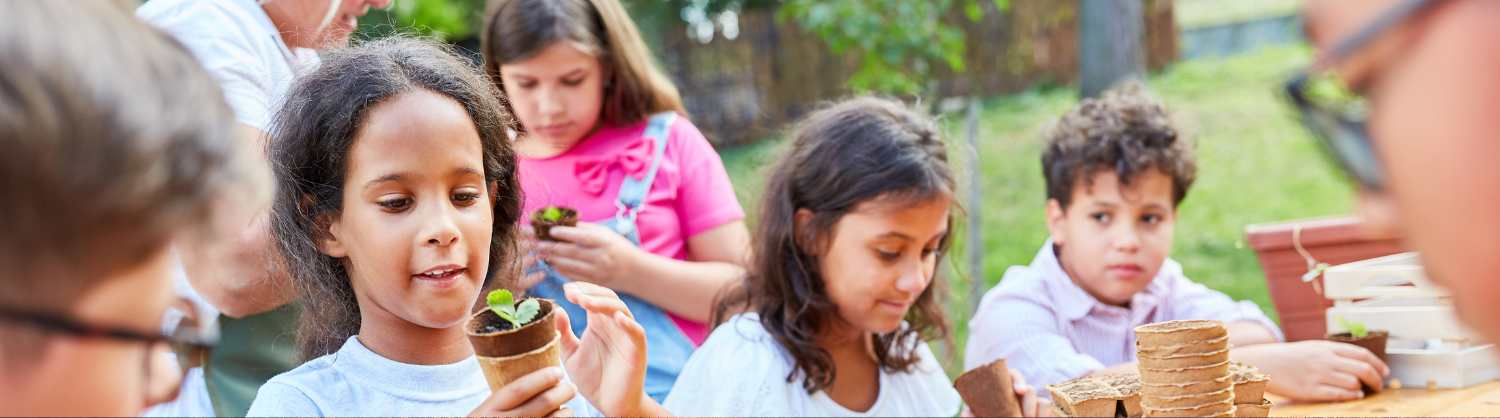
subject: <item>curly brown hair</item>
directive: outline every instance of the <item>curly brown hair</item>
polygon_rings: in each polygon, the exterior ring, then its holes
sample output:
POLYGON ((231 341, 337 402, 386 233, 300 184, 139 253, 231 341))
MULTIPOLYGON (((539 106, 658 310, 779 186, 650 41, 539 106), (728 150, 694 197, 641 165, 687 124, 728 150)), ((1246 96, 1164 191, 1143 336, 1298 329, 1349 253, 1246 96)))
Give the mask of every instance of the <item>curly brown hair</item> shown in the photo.
MULTIPOLYGON (((772 170, 761 201, 763 215, 756 232, 752 270, 740 286, 733 287, 716 304, 713 323, 723 322, 727 313, 748 310, 758 313, 761 325, 785 348, 795 364, 787 382, 803 377, 803 386, 810 394, 832 385, 836 372, 831 354, 814 343, 837 319, 837 307, 826 293, 817 258, 798 244, 830 241, 837 222, 863 202, 878 201, 915 204, 936 196, 955 197, 956 188, 943 140, 933 120, 892 100, 865 97, 849 100, 810 114, 795 130, 790 148, 772 170), (814 215, 803 231, 794 231, 795 215, 799 209, 809 209, 814 215)), ((919 360, 916 349, 921 340, 942 340, 951 348, 950 323, 944 308, 945 282, 942 275, 932 271, 934 278, 904 317, 909 326, 873 337, 873 351, 882 370, 907 373, 919 360)), ((953 242, 951 233, 939 242, 938 266, 953 242)))
POLYGON ((1105 92, 1099 99, 1085 99, 1076 107, 1063 114, 1044 134, 1048 144, 1042 156, 1042 165, 1048 198, 1057 200, 1064 210, 1069 206, 1077 180, 1081 179, 1091 187, 1093 176, 1103 170, 1113 170, 1122 185, 1126 185, 1143 173, 1153 169, 1173 179, 1173 207, 1181 203, 1195 179, 1197 165, 1192 143, 1178 134, 1167 109, 1159 100, 1138 83, 1129 83, 1105 92))
POLYGON ((343 205, 345 176, 355 135, 371 109, 404 93, 423 89, 447 96, 463 106, 477 129, 482 146, 485 182, 496 186, 491 245, 483 289, 487 290, 509 285, 518 272, 517 223, 520 217, 521 190, 516 171, 516 157, 506 133, 513 119, 500 105, 498 93, 473 63, 463 57, 451 46, 428 39, 411 39, 398 36, 371 41, 331 53, 316 70, 300 78, 287 93, 287 100, 274 119, 270 129, 275 140, 270 149, 277 190, 271 216, 278 249, 302 295, 303 311, 298 332, 298 348, 304 362, 335 351, 360 328, 359 306, 343 261, 319 252, 316 240, 329 234, 320 216, 338 215, 343 205))

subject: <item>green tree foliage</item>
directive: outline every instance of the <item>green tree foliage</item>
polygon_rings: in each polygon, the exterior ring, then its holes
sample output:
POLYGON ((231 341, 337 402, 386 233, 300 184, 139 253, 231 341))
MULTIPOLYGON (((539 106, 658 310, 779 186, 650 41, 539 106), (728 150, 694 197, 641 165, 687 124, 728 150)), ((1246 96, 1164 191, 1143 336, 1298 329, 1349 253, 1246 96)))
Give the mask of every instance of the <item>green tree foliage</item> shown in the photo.
POLYGON ((976 21, 982 17, 981 1, 993 1, 999 10, 1007 10, 1008 0, 784 0, 777 18, 783 22, 791 18, 805 30, 820 37, 836 55, 855 49, 863 52, 860 67, 848 82, 848 87, 859 92, 874 91, 905 94, 920 94, 935 62, 945 65, 957 72, 963 72, 967 41, 962 31, 944 22, 942 18, 954 7, 961 7, 966 16, 976 21))

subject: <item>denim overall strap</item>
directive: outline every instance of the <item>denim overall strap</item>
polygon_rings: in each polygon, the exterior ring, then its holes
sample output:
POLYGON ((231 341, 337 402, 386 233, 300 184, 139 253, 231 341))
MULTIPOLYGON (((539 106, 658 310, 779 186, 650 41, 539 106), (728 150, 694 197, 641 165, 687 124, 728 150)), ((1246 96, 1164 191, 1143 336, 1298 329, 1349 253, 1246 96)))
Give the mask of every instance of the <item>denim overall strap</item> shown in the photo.
MULTIPOLYGON (((670 317, 658 307, 629 294, 617 292, 630 310, 635 319, 646 330, 648 358, 644 391, 658 402, 662 402, 694 349, 693 344, 670 317)), ((641 245, 635 218, 642 208, 663 156, 671 126, 677 114, 669 112, 652 116, 644 135, 654 141, 654 155, 649 172, 639 181, 626 174, 615 203, 619 210, 615 217, 597 222, 625 236, 636 245, 641 245)), ((581 307, 566 300, 561 286, 569 280, 544 263, 539 263, 527 272, 542 271, 546 273, 545 279, 531 289, 531 294, 555 300, 569 315, 573 332, 581 336, 587 327, 587 314, 581 307)))

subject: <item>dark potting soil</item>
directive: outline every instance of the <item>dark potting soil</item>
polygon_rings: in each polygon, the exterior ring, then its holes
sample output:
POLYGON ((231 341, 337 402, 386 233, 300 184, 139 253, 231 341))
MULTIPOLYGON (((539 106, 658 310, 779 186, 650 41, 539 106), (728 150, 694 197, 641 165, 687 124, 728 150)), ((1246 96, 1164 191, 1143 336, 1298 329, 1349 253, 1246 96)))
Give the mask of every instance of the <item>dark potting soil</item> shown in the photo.
POLYGON ((512 329, 511 323, 507 321, 501 320, 500 321, 487 323, 480 326, 475 332, 483 334, 505 331, 512 329))

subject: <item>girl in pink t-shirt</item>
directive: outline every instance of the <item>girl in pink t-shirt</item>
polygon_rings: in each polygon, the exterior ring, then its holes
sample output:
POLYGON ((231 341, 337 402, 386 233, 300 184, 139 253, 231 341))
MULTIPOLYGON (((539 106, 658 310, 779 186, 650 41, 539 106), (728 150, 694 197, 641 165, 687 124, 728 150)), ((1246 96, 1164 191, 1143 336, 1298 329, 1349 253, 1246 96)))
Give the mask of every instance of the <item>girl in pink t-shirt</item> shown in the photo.
MULTIPOLYGON (((550 234, 569 243, 529 240, 537 250, 521 283, 535 294, 560 300, 560 285, 571 280, 595 283, 619 292, 648 333, 647 393, 658 400, 664 398, 693 349, 706 337, 711 305, 719 290, 744 276, 750 236, 743 222, 743 214, 719 157, 700 132, 681 115, 685 113, 677 90, 658 68, 619 0, 490 0, 482 35, 485 67, 508 100, 523 128, 516 136, 525 213, 550 206, 569 207, 579 211, 579 227, 554 227, 550 234)), ((574 318, 584 318, 582 309, 563 302, 574 318)), ((581 333, 585 320, 573 324, 581 333)), ((529 232, 529 218, 521 222, 529 232)))

